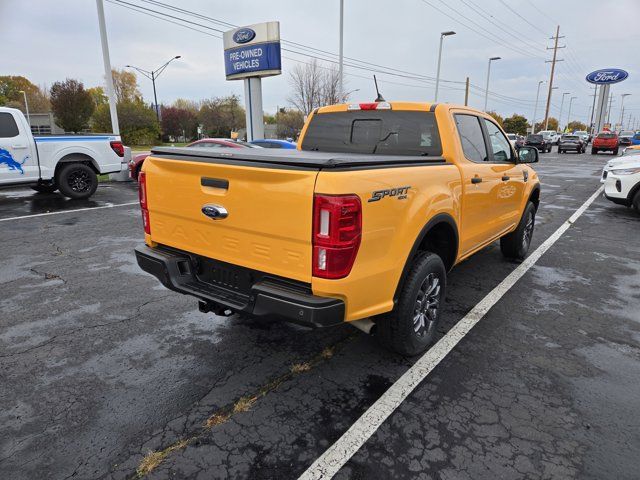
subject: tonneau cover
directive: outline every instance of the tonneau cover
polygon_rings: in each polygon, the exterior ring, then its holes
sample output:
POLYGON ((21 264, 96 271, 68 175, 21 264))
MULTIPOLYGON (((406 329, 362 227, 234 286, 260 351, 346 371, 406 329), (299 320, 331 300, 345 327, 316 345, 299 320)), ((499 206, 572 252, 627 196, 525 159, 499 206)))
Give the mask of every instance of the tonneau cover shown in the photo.
POLYGON ((371 167, 391 165, 405 165, 431 163, 446 163, 443 157, 364 154, 306 151, 283 149, 254 149, 250 148, 226 149, 212 149, 189 147, 153 147, 150 155, 163 158, 209 163, 232 162, 253 163, 265 165, 269 164, 302 168, 321 169, 363 167, 371 167))

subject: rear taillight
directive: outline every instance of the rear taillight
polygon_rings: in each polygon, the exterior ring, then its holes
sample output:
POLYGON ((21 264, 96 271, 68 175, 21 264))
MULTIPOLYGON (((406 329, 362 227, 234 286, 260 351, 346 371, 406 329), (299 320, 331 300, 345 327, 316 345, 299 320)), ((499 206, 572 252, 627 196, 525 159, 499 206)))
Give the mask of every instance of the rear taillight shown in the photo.
POLYGON ((111 140, 110 145, 113 151, 120 157, 124 157, 125 152, 123 143, 120 141, 112 141, 111 140))
POLYGON ((313 276, 324 278, 335 279, 346 277, 350 273, 360 245, 362 229, 362 209, 360 200, 357 195, 322 195, 316 194, 314 198, 313 231, 313 276))
POLYGON ((146 175, 144 171, 139 173, 138 181, 139 189, 139 198, 141 209, 143 222, 144 232, 147 234, 151 234, 150 225, 148 206, 146 184, 146 175))

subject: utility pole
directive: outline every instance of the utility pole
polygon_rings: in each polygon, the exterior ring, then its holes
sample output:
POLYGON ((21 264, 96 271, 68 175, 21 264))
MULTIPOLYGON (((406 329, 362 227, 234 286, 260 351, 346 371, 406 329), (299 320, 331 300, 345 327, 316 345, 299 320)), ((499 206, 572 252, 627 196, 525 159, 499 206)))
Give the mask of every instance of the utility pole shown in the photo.
POLYGON ((549 50, 553 49, 553 58, 551 61, 547 61, 544 63, 551 63, 551 68, 547 100, 545 114, 545 118, 544 122, 545 126, 546 131, 548 127, 548 122, 551 99, 553 87, 553 82, 555 69, 555 65, 557 62, 564 61, 561 59, 557 59, 557 50, 560 48, 564 48, 567 46, 558 46, 558 40, 561 38, 565 38, 559 35, 559 30, 560 28, 558 24, 557 28, 556 35, 550 39, 554 40, 554 47, 552 48, 547 47, 548 51, 549 50))
POLYGON ((106 86, 107 94, 109 101, 112 130, 114 135, 120 135, 117 113, 116 102, 114 91, 107 36, 104 12, 103 0, 96 0, 102 49, 105 74, 106 86))
POLYGON ((564 99, 567 94, 570 94, 570 92, 564 92, 562 96, 561 104, 560 109, 558 121, 558 129, 561 131, 565 130, 563 129, 562 128, 562 115, 564 99))
POLYGON ((598 85, 594 85, 594 86, 593 103, 591 109, 590 119, 589 126, 589 133, 593 135, 593 118, 595 110, 595 107, 597 92, 598 85))
POLYGON ((469 93, 470 81, 469 77, 466 77, 465 94, 464 106, 468 106, 469 93))
POLYGON ((609 104, 607 114, 607 121, 606 123, 610 124, 610 117, 613 99, 613 94, 612 92, 609 96, 609 104))
POLYGON ((631 95, 630 93, 624 93, 626 94, 621 94, 621 111, 620 120, 621 130, 622 128, 624 117, 624 101, 625 97, 631 95))
POLYGON ((343 51, 344 17, 344 0, 340 0, 340 11, 339 30, 340 28, 339 37, 339 93, 341 97, 344 91, 343 72, 343 51))
POLYGON ((539 99, 540 87, 544 82, 544 80, 542 80, 538 82, 538 84, 536 98, 534 109, 534 113, 532 123, 532 128, 531 133, 535 135, 535 122, 536 120, 538 103, 539 99))

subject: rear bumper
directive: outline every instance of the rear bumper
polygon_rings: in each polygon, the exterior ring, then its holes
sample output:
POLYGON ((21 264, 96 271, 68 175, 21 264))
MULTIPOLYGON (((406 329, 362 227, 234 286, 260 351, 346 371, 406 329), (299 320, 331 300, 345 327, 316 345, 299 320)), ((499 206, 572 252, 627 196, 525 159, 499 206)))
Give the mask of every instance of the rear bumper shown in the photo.
POLYGON ((226 284, 217 284, 203 281, 198 277, 197 266, 198 262, 191 254, 156 248, 152 248, 145 245, 135 248, 136 259, 141 269, 159 279, 165 287, 180 293, 194 296, 201 300, 201 309, 208 311, 218 311, 229 310, 257 315, 276 315, 282 317, 288 321, 311 327, 326 327, 343 323, 345 315, 345 303, 339 299, 316 296, 312 294, 308 285, 274 277, 264 274, 245 291, 241 291, 226 284))

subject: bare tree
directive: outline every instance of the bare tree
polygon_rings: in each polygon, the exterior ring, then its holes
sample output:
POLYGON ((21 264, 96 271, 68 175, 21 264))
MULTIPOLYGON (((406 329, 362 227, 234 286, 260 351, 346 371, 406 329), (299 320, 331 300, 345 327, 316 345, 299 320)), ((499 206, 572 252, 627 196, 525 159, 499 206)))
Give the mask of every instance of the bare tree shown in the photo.
POLYGON ((289 102, 306 115, 310 113, 316 108, 321 106, 345 102, 348 96, 339 91, 339 71, 335 68, 325 67, 321 65, 314 59, 309 63, 297 65, 290 74, 289 81, 291 88, 291 94, 288 98, 289 102))

